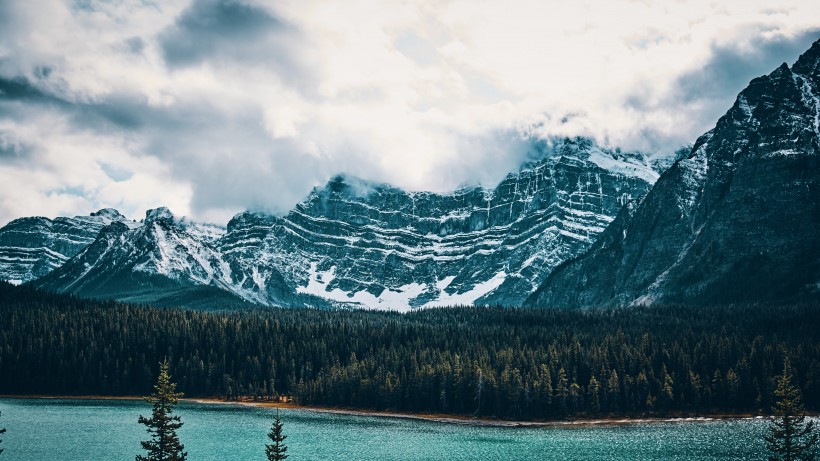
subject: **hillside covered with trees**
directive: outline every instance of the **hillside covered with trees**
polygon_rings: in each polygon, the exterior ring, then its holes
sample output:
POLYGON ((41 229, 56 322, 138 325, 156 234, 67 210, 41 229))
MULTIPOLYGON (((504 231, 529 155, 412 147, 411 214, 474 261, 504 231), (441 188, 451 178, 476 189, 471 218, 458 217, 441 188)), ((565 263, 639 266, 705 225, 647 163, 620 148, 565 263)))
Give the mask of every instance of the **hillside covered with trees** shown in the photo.
POLYGON ((760 305, 700 307, 670 306, 604 310, 541 310, 486 308, 429 309, 406 314, 382 312, 266 309, 234 312, 206 312, 136 306, 107 301, 93 301, 0 283, 0 394, 99 395, 143 395, 150 391, 160 361, 167 357, 180 390, 188 397, 205 396, 268 398, 281 395, 293 398, 298 404, 540 420, 613 415, 648 415, 769 412, 777 377, 788 355, 808 411, 820 411, 820 305, 776 306, 760 305))

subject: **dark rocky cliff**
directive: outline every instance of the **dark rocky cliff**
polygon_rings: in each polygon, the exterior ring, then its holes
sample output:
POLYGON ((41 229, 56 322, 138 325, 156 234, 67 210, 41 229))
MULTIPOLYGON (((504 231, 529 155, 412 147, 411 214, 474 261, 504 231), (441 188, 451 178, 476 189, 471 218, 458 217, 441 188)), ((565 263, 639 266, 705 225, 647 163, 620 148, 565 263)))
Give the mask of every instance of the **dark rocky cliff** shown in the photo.
POLYGON ((679 161, 663 174, 646 197, 609 226, 597 243, 585 255, 561 265, 527 301, 529 305, 569 307, 674 302, 702 304, 741 302, 783 302, 820 297, 820 66, 820 40, 790 68, 785 64, 766 76, 754 79, 713 129, 699 138, 688 157, 679 161))

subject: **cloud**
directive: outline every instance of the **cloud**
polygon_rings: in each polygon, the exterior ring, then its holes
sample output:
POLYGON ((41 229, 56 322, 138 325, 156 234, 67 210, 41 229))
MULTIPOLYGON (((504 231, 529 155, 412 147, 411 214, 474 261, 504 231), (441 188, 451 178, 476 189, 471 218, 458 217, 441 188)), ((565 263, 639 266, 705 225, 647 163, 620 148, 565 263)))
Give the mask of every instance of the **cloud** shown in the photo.
POLYGON ((292 52, 287 47, 291 35, 295 35, 296 31, 289 25, 262 7, 239 0, 196 0, 178 16, 174 24, 159 34, 159 42, 165 62, 172 67, 182 67, 217 61, 244 61, 252 65, 262 60, 265 64, 276 63, 280 70, 292 71, 297 64, 292 58, 292 52))
POLYGON ((820 28, 791 37, 779 36, 768 38, 759 35, 753 36, 747 41, 739 43, 716 43, 712 45, 709 59, 703 66, 678 77, 677 82, 680 100, 689 102, 700 99, 725 98, 733 98, 729 91, 745 86, 754 78, 770 72, 784 62, 790 63, 820 37, 820 28))
POLYGON ((820 33, 820 5, 807 1, 785 0, 775 9, 762 0, 724 6, 707 0, 667 3, 622 0, 565 4, 519 0, 476 2, 469 0, 402 2, 291 0, 143 0, 104 1, 34 0, 26 2, 0 2, 0 223, 25 215, 83 214, 109 205, 137 218, 147 209, 166 204, 179 215, 224 222, 234 213, 247 208, 284 211, 338 172, 418 190, 447 191, 464 184, 494 184, 532 154, 524 135, 588 135, 610 145, 670 154, 711 127, 749 80, 797 57, 820 33))
POLYGON ((0 198, 0 208, 12 218, 29 215, 55 216, 76 214, 80 210, 94 210, 107 206, 117 207, 132 217, 140 218, 145 209, 164 203, 177 209, 186 210, 191 198, 190 186, 172 179, 166 166, 156 158, 135 156, 130 152, 126 143, 118 137, 75 129, 72 119, 56 111, 35 111, 18 120, 0 120, 0 146, 10 146, 17 156, 20 151, 24 158, 8 159, 4 156, 0 162, 0 171, 4 192, 0 198))
POLYGON ((820 37, 820 27, 790 36, 775 34, 766 34, 766 30, 754 30, 746 40, 712 43, 709 58, 701 67, 685 73, 675 80, 673 89, 663 104, 670 105, 676 103, 696 107, 702 115, 700 119, 712 121, 720 117, 733 102, 739 89, 745 88, 752 79, 769 73, 784 62, 791 64, 820 37))

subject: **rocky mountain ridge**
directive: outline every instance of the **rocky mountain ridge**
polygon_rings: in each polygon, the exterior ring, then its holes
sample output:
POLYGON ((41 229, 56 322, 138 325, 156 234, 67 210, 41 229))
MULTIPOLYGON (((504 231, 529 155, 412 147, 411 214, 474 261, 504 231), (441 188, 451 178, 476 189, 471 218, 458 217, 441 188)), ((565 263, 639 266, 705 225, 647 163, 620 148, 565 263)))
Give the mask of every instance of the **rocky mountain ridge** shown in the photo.
POLYGON ((153 302, 193 287, 208 287, 250 303, 269 305, 351 306, 405 311, 416 307, 492 303, 518 306, 544 279, 555 266, 587 249, 625 204, 644 195, 658 176, 649 157, 602 148, 586 138, 533 143, 536 159, 508 176, 496 188, 467 187, 448 194, 411 192, 342 175, 333 178, 283 216, 248 211, 234 217, 223 234, 175 219, 167 209, 151 210, 138 228, 112 224, 101 231, 97 239, 56 270, 34 282, 38 287, 90 296, 153 302))
POLYGON ((257 227, 254 216, 244 216, 230 224, 222 249, 247 274, 258 274, 258 267, 273 268, 297 291, 340 303, 354 302, 364 307, 406 310, 424 306, 487 304, 518 305, 556 265, 591 245, 624 203, 643 195, 658 176, 642 155, 603 150, 587 139, 566 139, 551 145, 539 144, 540 159, 509 175, 494 190, 477 187, 460 189, 451 194, 411 193, 385 185, 373 184, 338 175, 284 216, 262 219, 269 227, 259 242, 259 250, 247 256, 233 253, 232 235, 242 235, 242 226, 257 227), (256 263, 261 254, 265 264, 256 263))
POLYGON ((116 210, 109 208, 92 213, 88 216, 66 217, 59 217, 52 220, 44 217, 30 217, 15 219, 0 229, 0 279, 17 284, 28 282, 45 275, 63 264, 93 242, 104 227, 114 222, 121 222, 128 226, 137 225, 129 221, 116 210))

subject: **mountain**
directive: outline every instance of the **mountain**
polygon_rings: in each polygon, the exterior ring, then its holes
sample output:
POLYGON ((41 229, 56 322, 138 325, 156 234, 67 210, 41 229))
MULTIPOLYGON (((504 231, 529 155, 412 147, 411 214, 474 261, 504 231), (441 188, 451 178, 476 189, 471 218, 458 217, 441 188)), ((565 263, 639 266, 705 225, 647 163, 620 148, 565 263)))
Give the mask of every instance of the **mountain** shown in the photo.
POLYGON ((167 209, 150 210, 143 224, 134 230, 114 223, 102 231, 96 241, 52 273, 34 282, 35 286, 87 296, 155 303, 181 299, 179 292, 203 286, 249 302, 268 305, 354 306, 381 309, 408 310, 414 307, 490 303, 519 306, 555 266, 587 249, 625 204, 644 195, 658 177, 656 162, 639 153, 605 149, 586 138, 533 142, 533 159, 494 188, 466 187, 449 194, 405 191, 388 185, 371 183, 345 175, 336 176, 284 215, 244 211, 232 219, 223 234, 174 218, 167 209))
POLYGON ((44 217, 29 217, 17 219, 0 228, 0 280, 6 280, 17 284, 27 282, 45 275, 63 264, 93 242, 103 227, 114 222, 120 222, 127 226, 134 225, 117 211, 109 208, 100 210, 88 216, 60 217, 52 220, 44 217))
POLYGON ((204 308, 221 304, 243 304, 243 298, 234 293, 230 268, 213 245, 225 231, 218 227, 177 220, 166 207, 161 207, 147 212, 144 220, 136 226, 128 226, 120 222, 112 222, 101 230, 93 242, 60 267, 32 283, 36 287, 54 291, 67 292, 86 297, 105 298, 160 305, 188 305, 205 303, 204 308))
POLYGON ((336 304, 352 304, 370 308, 403 310, 423 306, 495 303, 518 306, 557 264, 584 251, 604 229, 624 203, 644 195, 658 176, 644 155, 603 149, 588 139, 577 138, 533 145, 537 159, 508 176, 496 188, 466 187, 449 194, 411 192, 342 175, 332 178, 326 186, 314 190, 308 198, 282 217, 249 212, 238 215, 228 225, 228 231, 221 241, 221 252, 246 282, 245 287, 261 294, 270 289, 270 280, 279 292, 284 286, 297 293, 309 294, 336 304))
POLYGON ((687 303, 786 302, 820 297, 820 107, 820 39, 790 67, 784 64, 768 75, 754 79, 712 130, 699 138, 688 155, 665 172, 642 201, 624 209, 587 253, 558 267, 527 301, 529 305, 556 306, 588 306, 663 303, 687 303))

